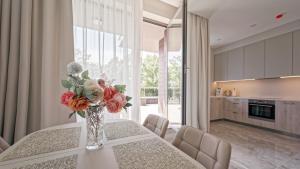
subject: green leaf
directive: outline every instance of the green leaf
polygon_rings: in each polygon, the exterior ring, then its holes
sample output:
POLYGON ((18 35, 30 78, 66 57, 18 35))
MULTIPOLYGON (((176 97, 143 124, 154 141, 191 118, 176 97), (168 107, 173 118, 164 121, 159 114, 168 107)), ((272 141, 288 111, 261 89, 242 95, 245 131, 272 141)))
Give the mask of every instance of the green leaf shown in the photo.
POLYGON ((77 114, 83 118, 85 118, 85 112, 83 111, 77 111, 77 114))
POLYGON ((133 105, 130 103, 126 103, 125 107, 129 107, 133 105))
POLYGON ((89 76, 88 70, 87 70, 83 72, 82 71, 81 77, 84 79, 90 79, 89 76))
POLYGON ((75 91, 76 95, 81 96, 83 91, 83 87, 78 87, 74 89, 76 90, 75 91))
POLYGON ((76 91, 76 87, 74 86, 73 85, 70 89, 71 91, 76 92, 75 89, 76 91))
POLYGON ((69 119, 76 113, 74 112, 73 112, 69 114, 69 119))
POLYGON ((94 97, 93 93, 94 95, 94 92, 89 90, 84 90, 84 93, 85 97, 86 97, 90 100, 92 100, 94 97))
POLYGON ((84 82, 87 80, 83 79, 79 81, 80 86, 81 85, 84 85, 84 82))
POLYGON ((133 98, 129 96, 126 96, 126 100, 127 102, 131 100, 133 98))
POLYGON ((61 82, 62 86, 68 89, 70 89, 73 85, 70 81, 66 80, 62 80, 61 82))
POLYGON ((124 93, 126 90, 126 85, 116 85, 114 86, 120 93, 124 93))

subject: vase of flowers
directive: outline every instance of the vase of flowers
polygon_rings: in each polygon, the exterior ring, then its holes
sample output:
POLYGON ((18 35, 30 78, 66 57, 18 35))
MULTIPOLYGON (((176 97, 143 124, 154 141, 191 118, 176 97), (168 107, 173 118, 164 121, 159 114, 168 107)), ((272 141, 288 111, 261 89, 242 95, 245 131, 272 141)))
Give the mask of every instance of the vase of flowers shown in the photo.
POLYGON ((68 78, 61 82, 64 88, 69 89, 61 95, 61 103, 66 106, 70 108, 72 111, 69 116, 69 118, 76 114, 86 119, 87 133, 87 143, 86 148, 89 150, 94 150, 99 149, 103 147, 103 133, 104 117, 103 113, 105 109, 110 113, 117 113, 123 110, 123 109, 127 111, 127 108, 131 106, 130 101, 131 97, 125 95, 126 85, 114 85, 111 81, 101 78, 97 80, 90 79, 87 71, 83 71, 82 66, 75 62, 73 62, 67 65, 67 72, 68 78))

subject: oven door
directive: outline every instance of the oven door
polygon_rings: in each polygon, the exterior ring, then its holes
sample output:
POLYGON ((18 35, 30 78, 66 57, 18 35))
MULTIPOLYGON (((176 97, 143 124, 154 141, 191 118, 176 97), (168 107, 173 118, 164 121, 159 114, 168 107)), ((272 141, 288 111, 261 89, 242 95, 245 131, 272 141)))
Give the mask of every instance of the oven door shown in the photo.
POLYGON ((249 116, 262 118, 266 119, 275 120, 275 105, 269 104, 263 104, 249 103, 249 116))

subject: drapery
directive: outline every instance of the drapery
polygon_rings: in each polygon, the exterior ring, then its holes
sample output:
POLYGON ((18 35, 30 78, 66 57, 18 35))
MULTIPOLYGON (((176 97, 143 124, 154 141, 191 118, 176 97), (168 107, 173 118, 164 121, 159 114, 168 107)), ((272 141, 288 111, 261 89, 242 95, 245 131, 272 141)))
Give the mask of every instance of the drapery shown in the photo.
POLYGON ((73 47, 72 0, 0 0, 0 99, 0 135, 11 144, 31 132, 50 126, 64 123, 68 121, 68 114, 66 109, 60 105, 59 100, 61 89, 60 80, 64 77, 66 64, 73 60, 73 47))
POLYGON ((132 105, 128 112, 124 112, 116 114, 117 118, 125 118, 140 121, 139 112, 140 71, 140 57, 142 10, 142 1, 138 0, 73 0, 74 32, 75 61, 83 65, 84 69, 89 70, 91 77, 95 79, 106 76, 108 80, 114 80, 115 83, 124 84, 127 86, 127 95, 134 97, 131 101, 132 105))
POLYGON ((210 49, 209 40, 208 23, 208 19, 202 17, 188 12, 187 23, 188 23, 187 28, 187 101, 186 121, 188 123, 186 124, 194 127, 199 128, 204 131, 208 131, 209 94, 210 74, 210 49))

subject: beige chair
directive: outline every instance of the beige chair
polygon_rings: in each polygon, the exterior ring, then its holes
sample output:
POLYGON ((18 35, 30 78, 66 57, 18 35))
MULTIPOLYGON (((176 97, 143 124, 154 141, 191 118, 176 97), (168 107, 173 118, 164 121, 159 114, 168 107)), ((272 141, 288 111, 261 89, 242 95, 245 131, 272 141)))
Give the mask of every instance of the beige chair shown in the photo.
POLYGON ((162 138, 164 138, 164 137, 166 133, 166 131, 168 127, 169 121, 166 119, 162 117, 155 115, 151 114, 149 115, 148 115, 143 124, 143 126, 144 126, 162 138))
POLYGON ((0 137, 0 153, 1 153, 6 150, 9 146, 9 145, 4 139, 0 137))
POLYGON ((183 126, 178 132, 175 139, 174 138, 173 145, 175 146, 187 154, 191 157, 198 161, 205 167, 208 169, 228 169, 231 155, 231 145, 223 141, 212 135, 195 128, 186 126, 183 126))

